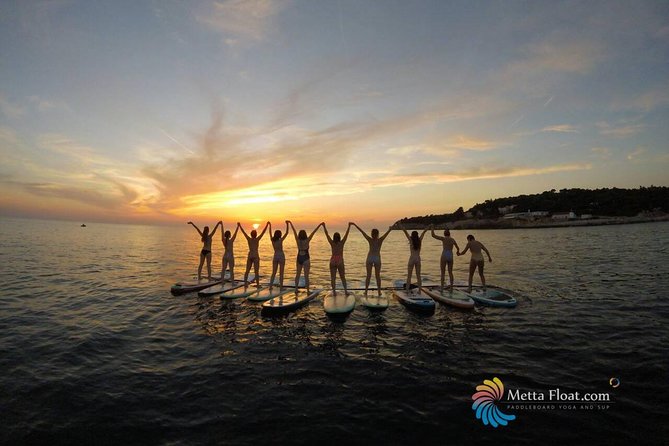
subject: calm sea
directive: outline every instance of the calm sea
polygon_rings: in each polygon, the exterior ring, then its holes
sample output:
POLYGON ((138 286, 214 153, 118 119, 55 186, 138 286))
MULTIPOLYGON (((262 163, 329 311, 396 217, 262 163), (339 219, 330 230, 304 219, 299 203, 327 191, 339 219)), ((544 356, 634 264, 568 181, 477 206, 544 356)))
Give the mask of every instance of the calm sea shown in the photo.
MULTIPOLYGON (((228 302, 189 295, 175 297, 168 292, 174 281, 195 275, 201 244, 193 228, 94 224, 82 229, 77 223, 3 219, 0 223, 0 386, 1 442, 8 444, 333 444, 338 442, 380 444, 456 444, 486 442, 529 444, 627 444, 643 437, 643 443, 667 444, 669 429, 664 404, 668 402, 669 354, 669 223, 600 227, 474 232, 491 252, 494 262, 486 264, 488 283, 515 291, 519 302, 515 309, 478 308, 467 313, 440 305, 432 317, 413 314, 394 301, 384 313, 372 313, 359 305, 344 323, 327 319, 320 299, 284 318, 262 318, 258 305, 244 300, 228 302), (551 391, 609 394, 608 405, 510 408, 498 402, 499 409, 517 416, 507 427, 484 426, 471 408, 476 386, 497 376, 508 389, 547 394, 551 391)), ((383 247, 384 281, 405 277, 409 247, 401 232, 392 232, 383 247)), ((353 231, 346 246, 347 274, 352 281, 363 277, 367 242, 353 231)), ((321 232, 312 243, 312 283, 327 287, 329 248, 321 232)), ((422 255, 424 274, 438 280, 439 242, 426 236, 422 255)), ((295 247, 292 236, 285 241, 288 276, 294 273, 295 247)), ((262 240, 261 273, 270 274, 271 246, 262 240)), ((240 235, 236 244, 238 272, 245 263, 246 242, 240 235)), ((466 258, 456 258, 456 279, 466 280, 466 258)), ((221 245, 219 237, 214 246, 214 268, 220 268, 221 245)), ((463 247, 467 232, 455 231, 453 235, 463 247)))

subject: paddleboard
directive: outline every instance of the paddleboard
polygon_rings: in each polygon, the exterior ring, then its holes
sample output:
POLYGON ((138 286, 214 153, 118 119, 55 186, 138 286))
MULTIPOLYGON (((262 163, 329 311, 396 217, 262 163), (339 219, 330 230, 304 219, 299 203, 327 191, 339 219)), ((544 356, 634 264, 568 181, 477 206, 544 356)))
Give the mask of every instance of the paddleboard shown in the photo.
POLYGON ((291 292, 294 294, 294 289, 288 289, 285 287, 281 292, 278 286, 274 286, 270 292, 270 288, 263 288, 247 296, 248 301, 263 302, 287 293, 291 292))
POLYGON ((291 311, 299 308, 307 304, 312 300, 317 297, 322 290, 320 289, 313 289, 309 294, 306 290, 296 293, 292 292, 284 294, 267 301, 262 304, 262 311, 269 314, 276 313, 281 313, 291 311))
MULTIPOLYGON (((400 289, 394 291, 393 293, 400 303, 410 309, 423 312, 433 312, 436 306, 434 300, 428 296, 420 292, 420 289, 416 286, 412 284, 412 288, 410 290, 400 289)), ((397 279, 394 283, 397 288, 402 287, 406 282, 397 279)))
POLYGON ((478 303, 486 306, 503 307, 514 307, 518 304, 515 298, 499 290, 489 288, 485 291, 478 289, 474 290, 470 293, 466 294, 478 303))
POLYGON ((221 300, 228 300, 241 298, 246 297, 263 289, 262 288, 258 288, 254 285, 250 285, 246 284, 245 287, 243 282, 240 283, 244 286, 236 287, 228 291, 224 292, 219 296, 221 300))
POLYGON ((232 282, 220 283, 211 287, 202 290, 198 292, 198 295, 202 297, 214 296, 240 287, 245 283, 236 281, 232 282))
POLYGON ((355 307, 356 299, 353 293, 345 294, 343 290, 336 293, 329 291, 324 295, 323 304, 324 302, 324 309, 327 314, 336 315, 341 315, 350 313, 355 307))
MULTIPOLYGON (((295 288, 295 283, 294 279, 286 280, 285 276, 284 278, 284 288, 286 287, 295 288)), ((305 278, 302 274, 301 276, 298 285, 299 288, 304 288, 306 285, 305 278)), ((279 284, 279 279, 277 275, 274 280, 273 284, 276 286, 280 285, 279 284)), ((269 285, 269 282, 266 284, 269 285)))
POLYGON ((220 284, 221 280, 203 280, 201 281, 197 281, 183 282, 177 283, 171 287, 171 293, 174 295, 179 295, 197 291, 205 289, 215 285, 220 284))
POLYGON ((435 300, 441 303, 463 309, 474 309, 474 300, 461 290, 450 290, 446 289, 442 291, 440 288, 427 288, 423 287, 423 292, 435 300))
POLYGON ((362 305, 366 307, 371 310, 384 310, 388 308, 389 304, 389 300, 383 293, 380 297, 375 291, 374 293, 370 292, 367 296, 362 295, 360 300, 362 305))

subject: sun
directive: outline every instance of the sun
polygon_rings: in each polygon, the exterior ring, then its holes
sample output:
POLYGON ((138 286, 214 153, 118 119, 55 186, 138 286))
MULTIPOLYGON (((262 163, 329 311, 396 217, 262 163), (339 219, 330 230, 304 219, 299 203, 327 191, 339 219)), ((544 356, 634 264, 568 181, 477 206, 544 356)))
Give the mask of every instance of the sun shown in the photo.
POLYGON ((260 224, 259 223, 255 223, 252 225, 255 230, 257 230, 259 228, 260 224))

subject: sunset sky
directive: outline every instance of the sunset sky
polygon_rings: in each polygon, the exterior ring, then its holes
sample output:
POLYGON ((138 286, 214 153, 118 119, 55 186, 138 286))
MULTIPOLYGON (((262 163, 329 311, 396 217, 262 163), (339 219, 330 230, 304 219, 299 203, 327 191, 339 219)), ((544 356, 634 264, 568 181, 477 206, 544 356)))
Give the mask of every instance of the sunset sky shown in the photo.
POLYGON ((669 1, 363 1, 359 0, 163 1, 52 1, 2 1, 0 10, 0 215, 116 222, 186 222, 285 220, 375 223, 386 224, 406 216, 451 212, 493 198, 565 188, 669 186, 669 1))

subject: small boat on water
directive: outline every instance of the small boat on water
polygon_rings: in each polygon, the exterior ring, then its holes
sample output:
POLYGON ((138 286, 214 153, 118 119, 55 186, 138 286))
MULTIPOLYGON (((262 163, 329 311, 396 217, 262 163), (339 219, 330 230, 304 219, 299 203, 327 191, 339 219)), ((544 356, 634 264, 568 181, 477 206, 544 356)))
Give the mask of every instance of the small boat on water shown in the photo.
POLYGON ((81 224, 81 227, 86 227, 86 224, 81 224))

